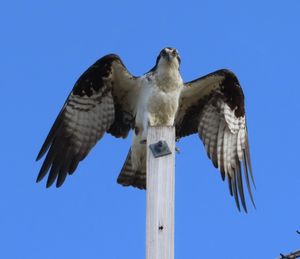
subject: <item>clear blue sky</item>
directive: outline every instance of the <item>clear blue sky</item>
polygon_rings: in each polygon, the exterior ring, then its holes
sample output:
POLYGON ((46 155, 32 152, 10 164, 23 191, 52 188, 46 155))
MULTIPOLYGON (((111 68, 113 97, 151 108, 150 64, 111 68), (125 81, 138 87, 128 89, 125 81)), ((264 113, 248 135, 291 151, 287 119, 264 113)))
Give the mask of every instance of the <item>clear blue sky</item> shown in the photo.
POLYGON ((249 259, 266 258, 276 258, 279 254, 300 248, 300 238, 295 231, 300 228, 300 202, 299 142, 300 122, 299 118, 300 4, 299 0, 289 1, 175 1, 27 1, 2 1, 0 8, 1 39, 0 44, 1 96, 0 109, 1 120, 0 193, 0 258, 13 259, 86 259, 106 258, 117 259, 142 259, 145 254, 145 192, 130 188, 124 188, 116 184, 116 179, 129 147, 130 138, 123 141, 114 139, 107 135, 81 164, 75 174, 68 179, 62 188, 45 189, 45 182, 36 185, 35 179, 42 162, 34 162, 38 151, 72 86, 81 73, 98 58, 108 53, 118 53, 130 71, 138 76, 151 68, 160 49, 166 46, 176 47, 181 53, 183 78, 187 81, 221 68, 230 68, 238 75, 246 96, 246 104, 252 160, 257 189, 254 193, 257 209, 252 208, 249 202, 249 214, 239 213, 235 207, 234 200, 229 196, 227 184, 221 181, 220 175, 207 158, 202 144, 196 135, 182 140, 178 145, 181 150, 176 162, 176 230, 175 247, 176 259, 197 258, 249 259))

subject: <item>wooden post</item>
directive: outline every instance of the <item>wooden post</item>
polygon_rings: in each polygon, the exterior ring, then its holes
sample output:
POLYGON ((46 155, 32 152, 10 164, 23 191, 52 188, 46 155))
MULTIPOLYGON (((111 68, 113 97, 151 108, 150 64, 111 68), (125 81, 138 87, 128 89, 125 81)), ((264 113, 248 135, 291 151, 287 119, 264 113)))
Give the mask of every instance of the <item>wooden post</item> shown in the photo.
POLYGON ((147 141, 147 204, 146 227, 146 259, 174 259, 174 210, 175 170, 175 127, 149 127, 147 141), (172 154, 156 158, 154 156, 148 145, 162 141, 166 141, 172 154))

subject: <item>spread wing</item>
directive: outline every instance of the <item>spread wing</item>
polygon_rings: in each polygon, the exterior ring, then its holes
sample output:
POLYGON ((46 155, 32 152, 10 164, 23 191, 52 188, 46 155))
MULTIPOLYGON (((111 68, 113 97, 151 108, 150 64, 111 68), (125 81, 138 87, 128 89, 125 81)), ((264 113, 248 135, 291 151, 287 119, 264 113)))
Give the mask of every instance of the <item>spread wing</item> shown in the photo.
POLYGON ((72 174, 78 166, 79 162, 85 158, 89 152, 97 142, 107 132, 116 137, 126 138, 130 130, 133 126, 135 114, 135 103, 139 93, 138 79, 129 73, 119 57, 117 55, 111 54, 101 58, 84 72, 77 81, 52 127, 37 157, 37 161, 47 153, 47 154, 37 178, 37 182, 41 181, 50 170, 46 186, 49 187, 56 181, 57 188, 62 185, 68 173, 72 174))
POLYGON ((230 194, 234 196, 238 209, 240 210, 239 198, 241 200, 244 210, 247 211, 244 194, 242 171, 244 171, 244 177, 251 200, 254 205, 249 178, 250 174, 254 185, 251 165, 246 123, 244 104, 244 94, 235 75, 228 70, 219 70, 206 76, 185 84, 180 99, 179 110, 177 114, 175 123, 177 139, 198 132, 199 136, 203 142, 209 158, 211 159, 215 167, 219 169, 223 180, 227 178, 229 185, 230 194))

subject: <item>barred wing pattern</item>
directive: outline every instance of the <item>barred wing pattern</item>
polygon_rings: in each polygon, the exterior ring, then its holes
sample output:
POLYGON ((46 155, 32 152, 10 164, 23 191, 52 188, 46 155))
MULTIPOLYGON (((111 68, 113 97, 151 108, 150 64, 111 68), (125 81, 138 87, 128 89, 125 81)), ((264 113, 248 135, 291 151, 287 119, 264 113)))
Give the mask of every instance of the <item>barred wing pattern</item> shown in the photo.
POLYGON ((133 126, 134 116, 134 102, 132 101, 138 94, 137 78, 133 77, 127 70, 118 56, 111 54, 100 59, 87 70, 77 81, 49 133, 37 157, 38 161, 47 151, 47 154, 37 178, 37 182, 42 180, 50 170, 46 186, 49 187, 56 181, 56 186, 60 187, 68 174, 72 174, 76 169, 80 161, 84 159, 97 142, 107 132, 116 137, 127 137, 128 133, 133 126))
POLYGON ((249 175, 250 175, 254 184, 251 165, 246 123, 244 105, 244 96, 242 90, 236 77, 233 73, 227 70, 220 70, 186 84, 182 93, 180 107, 176 120, 177 138, 198 132, 199 136, 203 142, 209 158, 211 159, 215 167, 219 169, 223 180, 227 178, 229 185, 230 194, 234 196, 237 207, 240 211, 240 200, 245 211, 247 212, 243 184, 242 170, 244 172, 244 176, 251 201, 255 207, 250 184, 249 175), (191 95, 195 99, 187 98, 191 95))

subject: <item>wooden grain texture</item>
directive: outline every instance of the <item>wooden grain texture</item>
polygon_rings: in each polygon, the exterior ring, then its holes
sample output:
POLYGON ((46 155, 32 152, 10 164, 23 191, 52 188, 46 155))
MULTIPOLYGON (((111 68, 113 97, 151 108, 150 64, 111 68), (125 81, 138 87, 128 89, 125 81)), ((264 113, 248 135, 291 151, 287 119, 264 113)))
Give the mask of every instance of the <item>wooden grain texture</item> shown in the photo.
POLYGON ((174 127, 150 127, 148 131, 147 144, 147 205, 146 228, 146 259, 174 259, 174 210, 175 170, 175 131, 174 127), (172 154, 163 157, 155 158, 154 157, 149 147, 150 144, 156 143, 161 140, 165 140, 167 142, 172 154))

